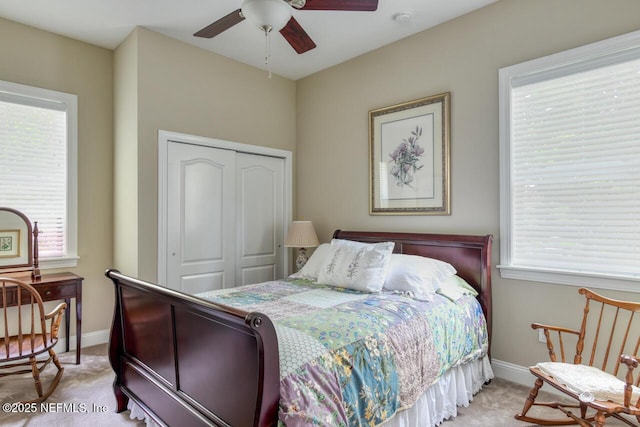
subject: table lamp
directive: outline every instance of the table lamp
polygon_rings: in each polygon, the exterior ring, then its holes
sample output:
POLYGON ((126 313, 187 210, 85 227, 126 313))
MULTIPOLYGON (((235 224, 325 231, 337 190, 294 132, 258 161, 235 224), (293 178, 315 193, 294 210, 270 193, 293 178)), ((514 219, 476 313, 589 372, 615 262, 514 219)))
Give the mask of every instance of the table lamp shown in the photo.
POLYGON ((311 221, 293 221, 290 226, 284 243, 286 247, 295 247, 299 248, 299 253, 296 262, 297 272, 305 265, 308 259, 306 253, 306 248, 319 246, 318 238, 314 229, 311 221))

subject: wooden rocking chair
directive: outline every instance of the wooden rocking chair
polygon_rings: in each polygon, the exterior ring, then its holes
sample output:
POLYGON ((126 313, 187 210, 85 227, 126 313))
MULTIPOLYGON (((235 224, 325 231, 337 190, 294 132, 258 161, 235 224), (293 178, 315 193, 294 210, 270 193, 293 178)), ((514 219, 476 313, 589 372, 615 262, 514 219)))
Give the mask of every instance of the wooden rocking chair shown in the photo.
POLYGON ((640 378, 634 380, 633 371, 638 365, 638 353, 640 345, 640 303, 609 299, 582 287, 578 292, 586 297, 582 322, 579 330, 533 323, 532 329, 543 329, 551 362, 538 363, 529 370, 537 379, 526 400, 522 412, 514 417, 519 420, 540 425, 557 425, 604 426, 607 417, 614 417, 631 426, 639 426, 633 420, 640 422, 640 390, 637 386, 640 378), (536 402, 539 390, 545 382, 571 399, 570 403, 556 402, 536 402), (560 410, 566 417, 551 419, 538 418, 527 415, 532 406, 541 406, 560 410), (575 342, 575 354, 571 364, 565 361, 565 340, 575 342), (586 347, 585 355, 589 358, 583 359, 583 351, 586 347), (560 362, 556 353, 559 346, 560 362), (632 417, 620 415, 627 414, 632 417), (593 312, 594 316, 588 317, 593 312))
POLYGON ((32 374, 38 398, 22 403, 38 403, 47 399, 57 386, 60 381, 64 369, 61 365, 53 348, 58 341, 58 333, 62 315, 67 303, 60 303, 50 314, 45 314, 43 303, 40 295, 31 285, 20 281, 8 278, 0 278, 0 295, 2 299, 3 321, 3 332, 0 336, 0 378, 9 375, 20 375, 28 373, 32 374), (40 373, 52 360, 59 371, 44 392, 40 378, 40 373), (35 357, 44 353, 48 353, 48 358, 44 360, 39 360, 35 357), (50 331, 46 327, 47 320, 50 320, 50 331), (20 369, 21 366, 29 366, 29 369, 20 369))

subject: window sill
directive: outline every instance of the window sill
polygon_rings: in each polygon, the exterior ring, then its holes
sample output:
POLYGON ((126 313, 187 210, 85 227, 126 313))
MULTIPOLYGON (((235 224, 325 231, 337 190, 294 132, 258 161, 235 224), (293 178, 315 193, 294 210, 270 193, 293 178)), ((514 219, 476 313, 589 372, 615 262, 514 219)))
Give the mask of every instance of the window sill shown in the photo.
POLYGON ((68 256, 66 257, 53 258, 43 259, 39 259, 39 267, 41 270, 62 268, 73 267, 77 267, 79 256, 68 256))
POLYGON ((566 271, 537 269, 509 266, 507 265, 498 265, 501 277, 507 279, 514 279, 564 285, 586 287, 590 288, 640 293, 640 277, 635 278, 623 276, 603 275, 572 272, 566 271))

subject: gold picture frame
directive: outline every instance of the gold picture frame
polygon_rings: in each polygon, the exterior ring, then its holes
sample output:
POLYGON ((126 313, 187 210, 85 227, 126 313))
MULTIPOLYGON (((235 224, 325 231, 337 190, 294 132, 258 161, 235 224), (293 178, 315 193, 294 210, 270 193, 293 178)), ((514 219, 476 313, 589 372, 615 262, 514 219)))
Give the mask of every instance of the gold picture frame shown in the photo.
POLYGON ((449 92, 369 111, 370 167, 370 215, 450 215, 450 93, 449 92))
POLYGON ((21 245, 20 238, 20 229, 15 229, 13 230, 0 230, 0 258, 20 258, 20 249, 21 245))

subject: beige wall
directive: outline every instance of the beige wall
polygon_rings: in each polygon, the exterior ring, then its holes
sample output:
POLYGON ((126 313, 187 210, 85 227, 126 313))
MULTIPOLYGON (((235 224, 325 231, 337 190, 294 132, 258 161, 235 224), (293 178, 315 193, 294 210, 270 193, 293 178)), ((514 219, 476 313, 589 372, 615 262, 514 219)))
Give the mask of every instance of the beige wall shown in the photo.
POLYGON ((108 328, 111 322, 113 294, 112 287, 103 274, 106 268, 112 265, 112 205, 113 145, 113 54, 114 52, 5 20, 0 20, 0 79, 7 81, 75 94, 78 98, 78 249, 80 257, 77 268, 69 269, 85 278, 83 289, 83 334, 108 328))
MULTIPOLYGON (((498 96, 498 68, 640 29, 640 2, 633 0, 503 0, 487 7, 299 81, 297 87, 297 181, 296 204, 299 216, 313 221, 321 240, 327 241, 335 228, 349 229, 493 234, 495 238, 494 267, 498 262, 499 244, 498 96), (368 110, 444 92, 451 92, 451 160, 452 216, 368 216, 368 110)), ((492 352, 493 358, 525 366, 545 357, 546 351, 528 325, 535 321, 577 326, 574 318, 582 303, 573 287, 501 279, 498 270, 493 269, 494 330, 492 352), (571 315, 562 312, 573 309, 571 315)), ((628 295, 603 291, 607 295, 638 299, 636 294, 628 295)))
POLYGON ((137 40, 137 35, 134 31, 117 49, 114 56, 114 213, 114 267, 126 274, 136 277, 138 273, 138 239, 134 237, 137 233, 138 215, 138 181, 137 177, 138 151, 137 141, 138 137, 138 129, 137 40))
MULTIPOLYGON (((131 82, 131 74, 126 75, 128 90, 137 92, 136 101, 124 100, 129 109, 129 102, 135 102, 136 124, 127 122, 128 130, 137 127, 137 157, 136 176, 130 179, 137 182, 137 205, 133 209, 136 213, 129 217, 124 214, 118 215, 116 250, 126 246, 132 236, 137 236, 137 257, 133 266, 129 258, 123 266, 137 269, 136 275, 146 280, 156 281, 157 271, 157 153, 158 130, 165 130, 249 144, 295 151, 295 82, 276 76, 269 79, 266 72, 166 37, 143 28, 137 28, 116 51, 118 69, 135 70, 135 82, 131 82)), ((120 123, 116 123, 116 136, 127 141, 116 140, 116 148, 136 142, 131 134, 120 133, 120 123)), ((122 192, 123 188, 117 187, 116 202, 134 200, 128 189, 122 192)), ((126 163, 127 168, 136 167, 129 159, 126 163)))
MULTIPOLYGON (((79 266, 73 271, 84 276, 84 333, 109 328, 111 317, 112 288, 102 275, 105 268, 113 266, 146 279, 156 280, 157 132, 161 129, 296 151, 296 217, 313 220, 321 239, 327 241, 335 228, 464 233, 492 233, 497 237, 493 263, 497 264, 499 230, 497 69, 509 65, 639 29, 640 3, 635 0, 503 0, 495 4, 297 82, 277 77, 267 80, 265 72, 139 28, 114 52, 0 19, 0 79, 79 94, 79 266), (368 153, 367 116, 368 110, 447 91, 452 92, 451 167, 452 216, 376 217, 368 215, 368 153)), ((526 366, 546 355, 527 325, 534 321, 568 324, 573 318, 562 309, 578 309, 580 302, 573 287, 503 280, 494 268, 494 358, 526 366)), ((617 297, 632 298, 636 295, 606 292, 617 297)))

